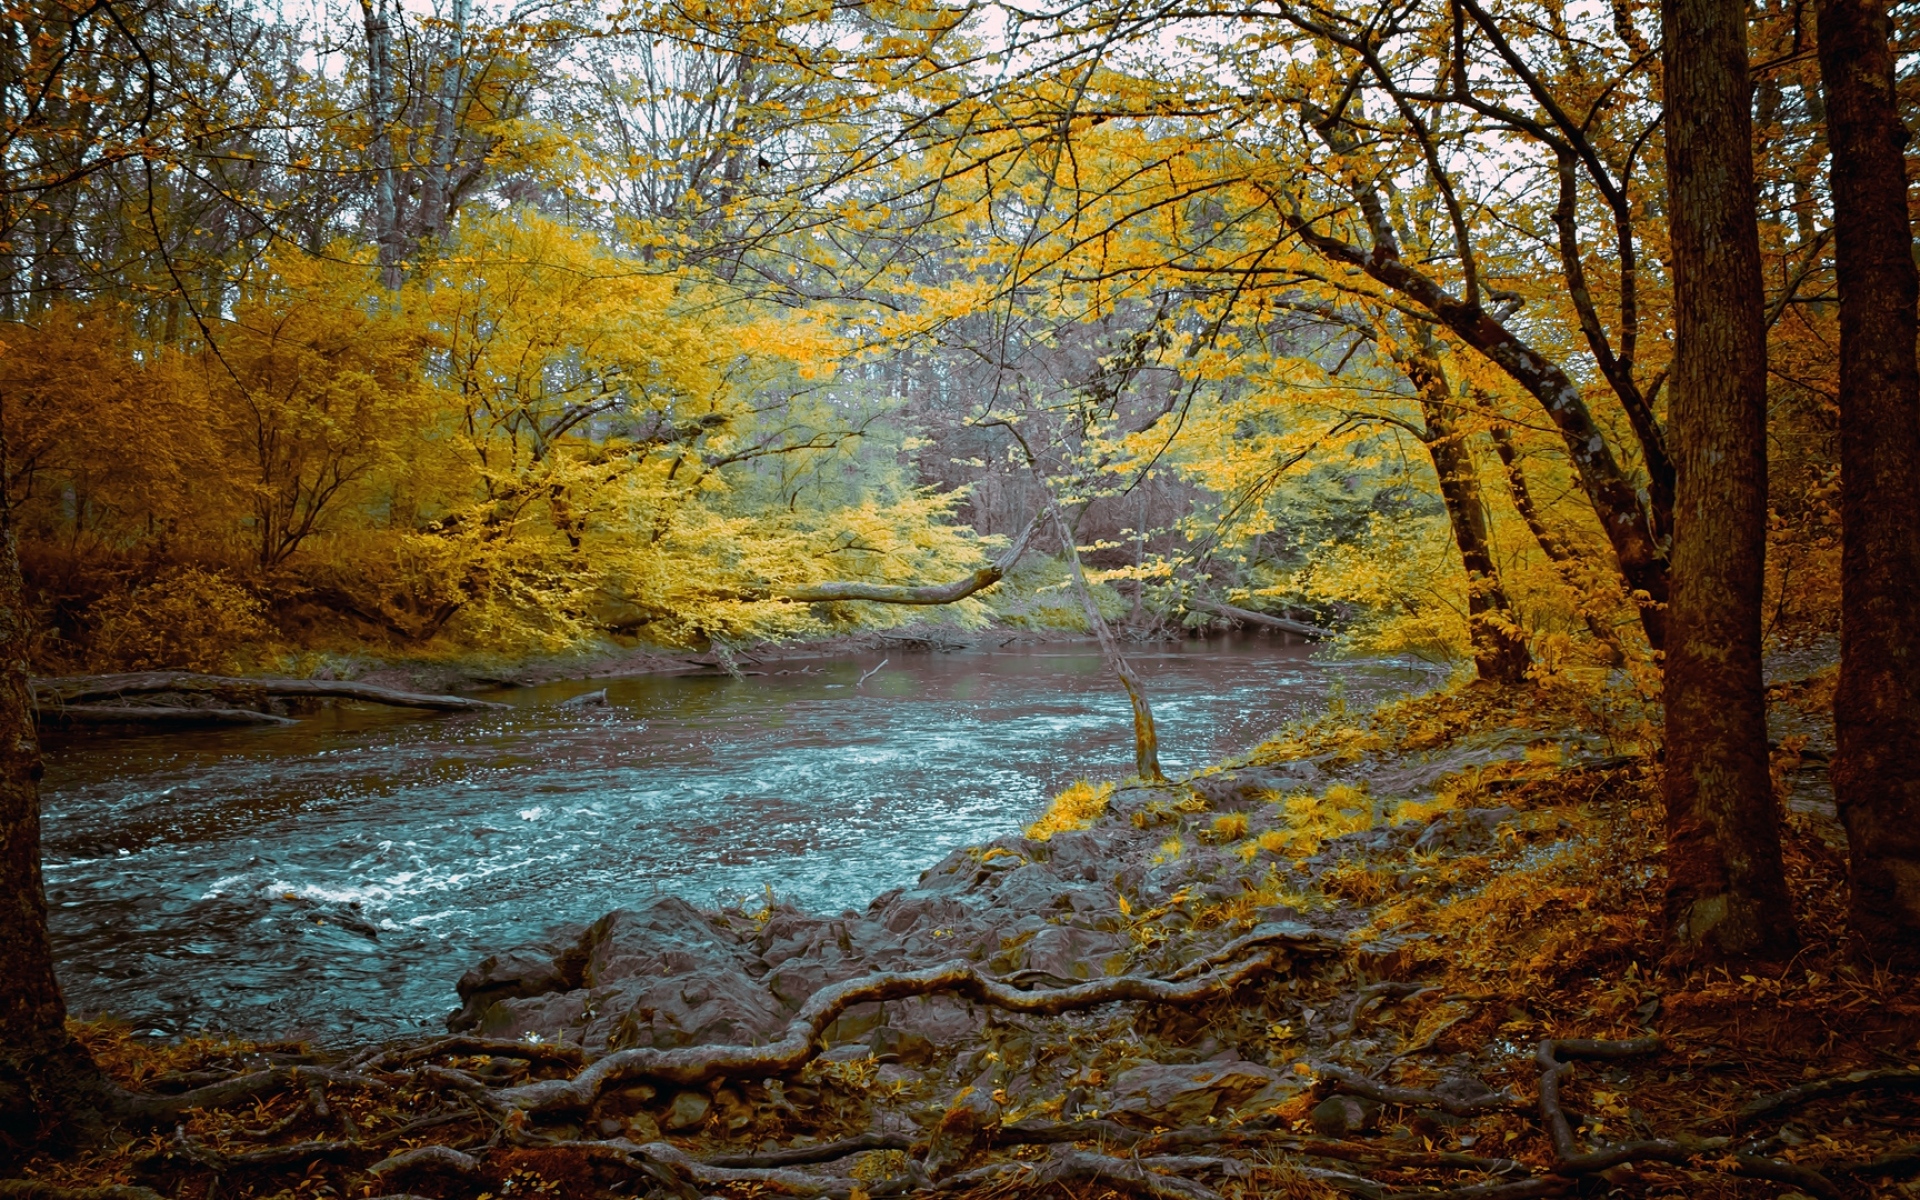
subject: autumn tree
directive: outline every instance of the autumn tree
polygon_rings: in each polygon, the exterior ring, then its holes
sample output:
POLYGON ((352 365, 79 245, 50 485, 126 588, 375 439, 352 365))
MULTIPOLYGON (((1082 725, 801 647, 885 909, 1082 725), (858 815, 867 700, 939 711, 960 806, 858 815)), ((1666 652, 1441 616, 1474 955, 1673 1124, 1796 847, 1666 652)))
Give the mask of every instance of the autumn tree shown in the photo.
POLYGON ((1920 373, 1916 369, 1916 306, 1920 298, 1913 253, 1904 148, 1910 135, 1900 119, 1888 8, 1875 0, 1824 0, 1818 6, 1818 50, 1826 98, 1840 306, 1839 412, 1843 531, 1841 668, 1834 708, 1837 751, 1832 767, 1835 795, 1849 838, 1852 924, 1870 957, 1912 962, 1920 952, 1920 720, 1920 481, 1920 373))
POLYGON ((1752 167, 1746 7, 1730 0, 1668 0, 1663 8, 1667 171, 1675 343, 1670 390, 1670 433, 1676 452, 1674 582, 1665 665, 1667 849, 1667 914, 1673 949, 1683 956, 1721 959, 1789 955, 1796 941, 1780 858, 1778 812, 1770 781, 1760 645, 1760 609, 1766 522, 1766 338, 1752 167))

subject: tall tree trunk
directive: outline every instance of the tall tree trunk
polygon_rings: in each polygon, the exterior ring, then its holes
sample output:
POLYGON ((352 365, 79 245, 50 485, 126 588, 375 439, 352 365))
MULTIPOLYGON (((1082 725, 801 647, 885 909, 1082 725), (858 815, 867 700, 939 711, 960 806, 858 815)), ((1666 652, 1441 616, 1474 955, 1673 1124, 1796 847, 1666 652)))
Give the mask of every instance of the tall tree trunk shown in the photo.
POLYGON ((65 1002, 55 976, 46 920, 47 910, 41 864, 39 779, 43 770, 35 731, 27 664, 30 628, 14 534, 9 520, 0 531, 0 907, 0 960, 6 967, 0 982, 0 1161, 4 1161, 90 1118, 96 1118, 101 1082, 89 1059, 67 1033, 65 1002))
POLYGON ((1423 439, 1437 473, 1442 497, 1468 581, 1468 615, 1471 646, 1479 678, 1509 685, 1524 681, 1531 660, 1526 637, 1516 621, 1494 557, 1487 514, 1470 448, 1454 417, 1454 402, 1443 367, 1431 349, 1431 339, 1423 336, 1401 362, 1418 395, 1426 429, 1423 439))
POLYGON ((1920 532, 1920 371, 1916 367, 1916 305, 1920 292, 1913 255, 1903 148, 1908 138, 1897 111, 1888 10, 1875 0, 1819 0, 1817 41, 1827 105, 1840 309, 1840 445, 1842 496, 1842 655, 1835 709, 1837 751, 1831 768, 1836 798, 1850 841, 1852 923, 1871 957, 1920 964, 1920 532))
POLYGON ((1727 960, 1791 955, 1796 939, 1780 859, 1778 807, 1770 783, 1760 648, 1766 489, 1765 431, 1766 341, 1751 151, 1746 4, 1741 0, 1663 0, 1667 178, 1675 323, 1669 430, 1677 468, 1671 598, 1665 652, 1667 871, 1666 904, 1670 950, 1679 959, 1727 960))

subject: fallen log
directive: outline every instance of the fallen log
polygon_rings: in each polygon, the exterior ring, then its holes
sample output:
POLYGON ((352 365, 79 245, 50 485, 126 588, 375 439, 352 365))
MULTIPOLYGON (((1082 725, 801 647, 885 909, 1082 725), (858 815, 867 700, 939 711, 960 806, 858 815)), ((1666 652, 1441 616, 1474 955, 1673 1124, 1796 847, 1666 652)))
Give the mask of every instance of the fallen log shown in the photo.
POLYGON ((86 704, 91 701, 121 699, 128 696, 173 692, 185 693, 265 695, 271 697, 331 698, 448 712, 492 710, 506 707, 497 703, 461 696, 415 693, 352 681, 258 677, 229 677, 181 671, 151 671, 118 674, 42 678, 33 681, 34 695, 44 714, 61 706, 86 704))
POLYGON ((1272 628, 1310 638, 1327 639, 1336 636, 1334 631, 1323 627, 1270 615, 1220 602, 1191 597, 1186 603, 1190 609, 1225 617, 1245 623, 1272 628))
POLYGON ((43 723, 61 725, 160 725, 172 727, 254 725, 294 725, 296 721, 290 718, 250 709, 219 707, 187 707, 183 706, 83 704, 42 708, 39 715, 43 723))

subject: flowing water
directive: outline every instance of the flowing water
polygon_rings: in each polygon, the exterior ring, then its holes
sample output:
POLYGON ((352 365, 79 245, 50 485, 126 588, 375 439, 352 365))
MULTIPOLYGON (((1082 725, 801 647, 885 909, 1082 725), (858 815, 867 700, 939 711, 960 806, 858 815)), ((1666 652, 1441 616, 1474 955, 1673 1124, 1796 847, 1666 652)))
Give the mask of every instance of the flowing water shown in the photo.
MULTIPOLYGON (((1123 696, 1089 645, 896 655, 862 683, 882 656, 792 666, 743 679, 677 676, 570 682, 492 693, 510 709, 445 717, 353 706, 325 710, 295 726, 50 739, 44 791, 44 843, 52 930, 70 1005, 77 1014, 112 1013, 160 1036, 209 1028, 259 1037, 368 1038, 433 1028, 456 1003, 453 981, 480 957, 657 893, 758 907, 767 890, 818 911, 838 911, 912 879, 953 848, 1018 830, 1074 777, 1111 778, 1131 773, 1131 722, 1123 696), (605 685, 608 707, 558 707, 560 701, 605 685)), ((1137 647, 1128 654, 1145 680, 1160 725, 1163 765, 1174 775, 1249 748, 1289 720, 1317 714, 1337 695, 1356 705, 1434 683, 1431 670, 1403 663, 1316 663, 1308 650, 1254 638, 1137 647)))

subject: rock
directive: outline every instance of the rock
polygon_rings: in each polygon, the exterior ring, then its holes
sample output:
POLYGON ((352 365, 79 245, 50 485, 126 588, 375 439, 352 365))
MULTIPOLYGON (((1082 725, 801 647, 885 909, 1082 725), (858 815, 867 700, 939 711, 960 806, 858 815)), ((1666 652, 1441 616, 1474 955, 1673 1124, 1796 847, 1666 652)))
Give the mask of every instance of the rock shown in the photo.
POLYGON ((598 690, 574 696, 560 702, 557 707, 570 708, 603 707, 610 705, 607 690, 603 688, 598 690))
POLYGON ((1327 1138, 1342 1138, 1370 1129, 1378 1116, 1381 1108, 1378 1102, 1362 1097, 1338 1094, 1321 1101, 1311 1110, 1310 1118, 1316 1132, 1327 1138))
POLYGON ((637 1142, 650 1142, 660 1138, 660 1122, 653 1119, 653 1115, 646 1112, 637 1112, 626 1120, 626 1137, 637 1142))
POLYGON ((985 1015, 970 1002, 953 996, 935 995, 887 1002, 887 1027, 897 1032, 917 1034, 936 1047, 953 1047, 975 1038, 985 1023, 985 1015))
POLYGON ((1493 1098, 1498 1093, 1481 1079, 1469 1072, 1457 1069, 1451 1069, 1443 1073, 1442 1077, 1431 1089, 1435 1094, 1449 1100, 1465 1103, 1472 1103, 1493 1098))
POLYGON ((629 1116, 626 1121, 627 1137, 631 1140, 642 1143, 659 1139, 661 1135, 660 1127, 651 1114, 644 1112, 639 1112, 629 1116))
POLYGON ((1284 1080, 1276 1072, 1244 1062, 1225 1063, 1174 1064, 1148 1063, 1122 1073, 1113 1081, 1110 1113, 1117 1118, 1132 1118, 1134 1123, 1181 1127, 1205 1122, 1207 1117, 1220 1115, 1284 1080))
POLYGON ((930 1137, 925 1167, 930 1176, 937 1178, 947 1169, 969 1158, 983 1134, 998 1126, 1002 1107, 993 1099, 990 1088, 976 1085, 964 1089, 940 1118, 930 1137))
POLYGON ((1206 799, 1215 812, 1246 812, 1260 808, 1270 797, 1312 785, 1322 776, 1321 768, 1313 761, 1301 760, 1264 768, 1244 768, 1195 779, 1191 785, 1196 793, 1206 799))
POLYGON ((922 1081, 924 1077, 921 1073, 898 1063, 884 1063, 876 1070, 874 1082, 877 1087, 909 1087, 922 1081))
POLYGON ((1057 832, 1046 844, 1046 859, 1055 876, 1064 881, 1094 882, 1110 869, 1114 855, 1115 844, 1112 836, 1089 830, 1057 832))
POLYGON ((1041 911, 1051 907, 1054 898, 1061 890, 1061 881, 1045 866, 1039 863, 1028 863, 1000 876, 994 886, 993 901, 996 907, 1010 912, 1025 913, 1041 911))
POLYGON ((557 926, 541 942, 486 958, 462 976, 455 986, 464 1006, 448 1018, 448 1028, 456 1033, 478 1027, 489 1006, 501 1000, 535 997, 581 988, 589 951, 585 941, 592 927, 580 925, 557 926))
POLYGON ((713 1108, 720 1121, 729 1134, 737 1134, 753 1123, 753 1111, 740 1094, 731 1088, 723 1087, 715 1091, 712 1098, 713 1108))
POLYGON ((747 965, 756 961, 751 947, 717 916, 706 915, 678 898, 663 897, 641 908, 611 912, 588 927, 572 927, 573 937, 555 936, 542 943, 485 960, 460 981, 464 1007, 449 1020, 449 1027, 511 1038, 530 1033, 579 1041, 592 1052, 642 1046, 669 1048, 697 1044, 750 1044, 779 1036, 790 1017, 789 1007, 753 979, 747 965))
POLYGON ((1413 847, 1417 853, 1435 853, 1443 850, 1464 853, 1490 848, 1495 843, 1497 826, 1517 815, 1517 811, 1508 805, 1493 808, 1465 809, 1442 814, 1434 819, 1414 842, 1413 847))
POLYGON ((711 1102, 705 1093, 686 1091, 677 1094, 672 1101, 661 1124, 667 1131, 680 1132, 696 1128, 705 1121, 712 1108, 711 1102))
POLYGON ((1050 925, 1037 932, 1024 946, 1024 953, 1019 964, 1021 969, 1045 972, 1064 979, 1086 980, 1111 975, 1124 974, 1131 942, 1127 936, 1067 926, 1050 925))
POLYGON ((875 1056, 883 1062, 895 1062, 914 1065, 924 1065, 932 1061, 935 1051, 932 1041, 925 1036, 890 1025, 878 1025, 871 1033, 869 1044, 875 1056))

